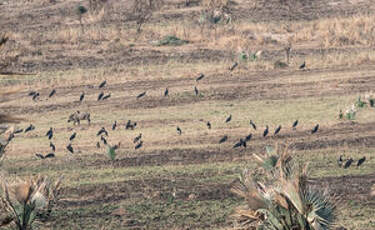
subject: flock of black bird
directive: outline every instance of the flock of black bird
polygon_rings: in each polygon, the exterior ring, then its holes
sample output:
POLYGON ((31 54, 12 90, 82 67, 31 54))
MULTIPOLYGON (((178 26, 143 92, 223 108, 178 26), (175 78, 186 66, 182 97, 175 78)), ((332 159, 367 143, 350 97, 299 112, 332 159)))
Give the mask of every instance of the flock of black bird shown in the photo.
MULTIPOLYGON (((38 158, 43 159, 55 157, 56 146, 51 141, 54 135, 53 127, 51 127, 46 134, 46 135, 50 141, 50 147, 52 152, 45 155, 39 153, 35 154, 38 158)), ((100 142, 107 146, 109 145, 106 138, 110 135, 107 130, 103 127, 97 132, 97 136, 101 138, 96 144, 97 149, 101 147, 100 142)), ((246 147, 248 142, 253 138, 253 134, 251 133, 240 139, 233 146, 233 148, 246 147)), ((355 161, 351 158, 344 160, 342 154, 337 161, 339 166, 344 168, 348 168, 355 161)), ((143 146, 142 133, 135 137, 133 141, 135 151, 143 146)), ((65 148, 71 153, 75 153, 72 144, 78 133, 74 132, 69 139, 69 143, 65 148)), ((125 125, 125 129, 135 130, 138 122, 133 122, 130 119, 125 125)), ((98 96, 97 101, 105 100, 111 97, 111 93, 105 95, 105 94, 102 90, 98 96)), ((32 91, 27 95, 32 96, 32 100, 36 101, 40 95, 40 92, 32 91)), ((283 127, 279 124, 274 131, 273 136, 278 135, 283 127)), ((228 135, 223 135, 218 142, 220 145, 228 140, 228 135)), ((319 129, 319 124, 316 124, 310 131, 311 134, 317 133, 319 129)), ((269 127, 267 124, 262 135, 265 139, 269 134, 269 127)), ((31 123, 24 131, 26 133, 36 129, 31 123)), ((144 91, 136 96, 137 101, 146 95, 147 91, 144 91)), ((292 130, 296 130, 299 121, 295 120, 291 126, 292 130)), ((363 164, 366 159, 365 157, 362 158, 357 161, 357 167, 363 164)), ((238 65, 237 61, 229 67, 229 71, 233 71, 238 65)), ((102 89, 106 86, 107 82, 105 79, 103 82, 99 84, 98 88, 102 89)), ((206 76, 202 73, 197 76, 196 82, 200 81, 206 76)), ((257 127, 253 120, 250 120, 250 126, 257 131, 257 127)), ((54 88, 47 97, 51 98, 56 94, 56 90, 54 88)), ((225 119, 225 123, 229 123, 233 119, 231 114, 225 119)), ((79 102, 83 101, 85 97, 85 93, 83 91, 79 98, 79 102)), ((118 125, 116 120, 112 125, 112 131, 115 131, 118 125)), ((182 135, 183 133, 182 129, 178 126, 176 128, 178 135, 182 135)), ((306 70, 306 61, 298 68, 301 70, 306 70)), ((197 86, 194 86, 194 92, 196 96, 200 95, 197 86)), ((164 96, 169 96, 169 88, 166 88, 164 92, 164 96)), ((207 120, 206 124, 208 129, 212 128, 211 122, 207 120)), ((121 143, 110 147, 115 149, 119 148, 121 143)), ((17 130, 16 133, 22 132, 24 130, 17 130)))

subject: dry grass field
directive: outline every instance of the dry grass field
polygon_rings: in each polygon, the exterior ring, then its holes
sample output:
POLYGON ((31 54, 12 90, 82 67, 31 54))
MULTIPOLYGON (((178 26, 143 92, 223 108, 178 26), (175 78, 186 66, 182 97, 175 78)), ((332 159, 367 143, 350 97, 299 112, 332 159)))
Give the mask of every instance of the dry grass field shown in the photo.
POLYGON ((21 129, 33 124, 36 128, 32 132, 18 134, 7 148, 6 155, 0 167, 1 178, 25 178, 38 175, 46 175, 55 179, 63 175, 62 196, 49 218, 38 223, 38 229, 230 229, 235 225, 231 216, 235 207, 243 203, 242 199, 230 192, 231 185, 245 168, 254 169, 253 153, 261 154, 277 143, 288 143, 296 160, 310 163, 312 182, 343 198, 338 223, 347 229, 369 230, 375 228, 375 200, 368 198, 375 179, 375 108, 368 105, 360 109, 353 120, 339 119, 339 109, 344 111, 367 93, 375 90, 375 5, 372 0, 292 0, 282 1, 242 0, 220 1, 223 11, 231 17, 228 23, 208 23, 203 12, 219 1, 197 0, 165 0, 138 32, 135 21, 127 15, 131 0, 108 1, 95 11, 89 7, 89 1, 77 0, 0 0, 0 33, 8 34, 9 40, 0 53, 0 57, 11 58, 12 62, 0 73, 0 90, 19 89, 0 105, 0 112, 13 114, 26 120, 16 125, 21 129), (103 126, 109 131, 107 141, 113 146, 121 141, 115 160, 109 160, 105 145, 97 148, 96 143, 101 140, 96 134, 103 126), (77 110, 91 113, 91 126, 84 121, 79 125, 67 124, 68 116, 77 110), (56 146, 56 158, 40 160, 34 154, 51 152, 50 143, 45 134, 51 126, 55 131, 52 141, 56 146), (341 154, 353 158, 356 162, 346 170, 337 166, 337 160, 341 154), (157 43, 167 36, 174 36, 188 42, 180 45, 161 45, 157 43), (247 144, 247 148, 232 148, 236 142, 250 133, 254 136, 247 144), (133 139, 142 132, 143 146, 135 151, 133 139), (66 149, 70 137, 75 131, 78 136, 72 141, 73 155, 66 149), (82 15, 81 26, 77 10, 78 5, 85 6, 89 11, 82 15), (124 128, 128 120, 138 122, 134 130, 124 128), (112 95, 106 100, 96 101, 100 92, 112 95), (285 48, 291 47, 289 65, 282 67, 287 62, 285 48), (356 167, 357 160, 363 156, 367 159, 361 167, 356 167), (33 90, 41 95, 34 101, 28 94, 33 90), (270 132, 266 139, 262 135, 267 124, 270 132), (279 124, 283 127, 278 135, 272 135, 279 124), (236 61, 239 65, 231 72, 228 68, 236 61), (292 130, 292 123, 298 119, 299 123, 296 130, 292 130), (223 135, 228 135, 228 141, 218 144, 223 135), (206 76, 201 81, 195 81, 201 72, 206 76), (317 133, 310 134, 316 124, 320 125, 317 133), (250 126, 249 120, 256 122, 257 131, 250 126), (105 80, 108 84, 99 90, 98 85, 105 80), (112 132, 113 121, 117 121, 117 129, 112 132), (138 100, 137 95, 146 91, 146 95, 138 100), (176 126, 181 127, 182 135, 177 134, 176 126), (85 92, 84 101, 79 102, 80 95, 85 92), (298 68, 305 60, 306 69, 298 68), (57 94, 48 98, 53 88, 57 94), (207 120, 213 125, 210 130, 206 125, 207 120), (166 88, 170 91, 168 96, 163 96, 166 88), (230 114, 233 120, 224 122, 230 114), (194 91, 195 85, 199 91, 197 96, 194 91))

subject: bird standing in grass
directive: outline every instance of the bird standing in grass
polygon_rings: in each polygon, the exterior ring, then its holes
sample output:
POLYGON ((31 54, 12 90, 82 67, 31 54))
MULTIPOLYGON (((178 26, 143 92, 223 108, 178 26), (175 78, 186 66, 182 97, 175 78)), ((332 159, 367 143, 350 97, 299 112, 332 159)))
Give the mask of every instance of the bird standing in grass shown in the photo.
POLYGON ((112 130, 115 130, 117 126, 117 121, 115 121, 112 126, 112 130))
POLYGON ((134 138, 133 142, 134 144, 138 142, 142 137, 142 133, 139 134, 139 135, 134 138))
POLYGON ((37 101, 35 100, 41 95, 39 93, 35 93, 32 98, 33 101, 37 101))
POLYGON ((281 125, 279 125, 276 129, 274 133, 274 136, 278 134, 279 133, 281 129, 281 125))
POLYGON ((292 126, 293 130, 295 130, 297 126, 299 121, 297 120, 295 121, 294 122, 292 126))
POLYGON ((53 152, 57 151, 56 150, 56 149, 55 145, 51 142, 50 143, 50 147, 53 152))
POLYGON ((300 70, 304 70, 306 67, 306 62, 304 61, 299 67, 300 70))
POLYGON ((353 161, 353 159, 351 158, 347 160, 344 166, 344 169, 349 168, 353 161))
POLYGON ((250 134, 245 137, 245 142, 247 142, 251 140, 252 136, 251 132, 250 134))
POLYGON ((51 140, 53 136, 53 128, 51 127, 46 134, 46 136, 47 136, 49 140, 51 140))
POLYGON ((196 97, 197 95, 198 97, 199 92, 198 88, 195 86, 194 89, 196 97))
POLYGON ((226 118, 225 123, 227 123, 231 121, 232 119, 232 115, 230 113, 230 116, 226 118))
POLYGON ((182 133, 182 131, 180 127, 178 125, 176 129, 179 135, 183 134, 182 133))
POLYGON ((238 65, 238 64, 236 61, 235 64, 234 62, 232 66, 230 66, 229 71, 232 72, 238 65))
POLYGON ((102 134, 106 134, 104 135, 108 136, 108 133, 104 127, 103 127, 98 131, 97 136, 98 136, 102 134))
POLYGON ((263 133, 263 137, 266 137, 267 136, 269 132, 269 128, 267 124, 266 127, 266 128, 263 133))
POLYGON ((139 99, 145 96, 146 95, 146 91, 142 93, 140 93, 137 97, 137 99, 139 99))
POLYGON ((77 134, 75 131, 70 137, 69 140, 72 141, 74 140, 77 134))
POLYGON ((202 72, 197 78, 196 81, 197 82, 203 79, 205 76, 202 72))
POLYGON ((318 124, 311 130, 311 134, 313 134, 317 132, 319 128, 319 124, 318 124))
POLYGON ((49 99, 50 98, 55 95, 56 91, 54 88, 50 93, 49 95, 49 99))
POLYGON ((357 167, 358 167, 364 163, 366 159, 365 155, 364 157, 360 158, 357 163, 357 167))
POLYGON ((243 141, 242 137, 238 142, 234 144, 233 148, 237 148, 242 146, 244 141, 243 141))
POLYGON ((101 92, 98 96, 97 101, 99 101, 103 98, 104 94, 104 92, 101 92))
POLYGON ((343 156, 344 155, 340 155, 338 160, 337 161, 338 166, 341 167, 343 166, 343 161, 344 163, 343 156))
POLYGON ((109 94, 104 96, 102 99, 103 100, 105 100, 111 97, 111 96, 110 92, 109 94))
POLYGON ((136 150, 142 147, 143 143, 143 141, 141 141, 135 146, 135 150, 136 150))
POLYGON ((170 89, 166 88, 164 94, 164 96, 168 96, 169 94, 169 90, 170 89))
POLYGON ((105 79, 99 86, 99 89, 103 88, 106 84, 107 83, 105 79))
POLYGON ((211 130, 211 124, 208 120, 206 124, 209 130, 210 128, 211 130))
POLYGON ((69 152, 74 153, 74 150, 71 144, 71 143, 66 147, 69 152))
POLYGON ((225 135, 219 140, 219 144, 223 143, 227 141, 228 137, 229 136, 225 135))
POLYGON ((85 93, 83 91, 82 94, 80 96, 80 100, 78 101, 82 102, 85 96, 85 93))
POLYGON ((35 129, 35 126, 31 124, 25 129, 24 133, 26 133, 35 129))
POLYGON ((255 124, 252 120, 250 120, 250 124, 253 128, 255 131, 257 128, 255 124))
POLYGON ((42 159, 51 158, 55 157, 55 154, 54 153, 50 153, 44 156, 44 155, 37 153, 38 154, 34 154, 39 158, 42 159))
POLYGON ((100 137, 102 142, 103 142, 104 145, 107 145, 107 140, 102 136, 100 137))

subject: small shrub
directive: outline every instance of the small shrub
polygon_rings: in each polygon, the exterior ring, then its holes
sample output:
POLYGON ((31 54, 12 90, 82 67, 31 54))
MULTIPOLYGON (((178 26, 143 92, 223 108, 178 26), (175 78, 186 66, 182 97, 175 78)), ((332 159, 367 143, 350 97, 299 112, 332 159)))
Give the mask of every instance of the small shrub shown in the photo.
POLYGON ((110 160, 114 161, 116 157, 116 153, 115 148, 108 145, 107 148, 107 156, 108 156, 110 160))
POLYGON ((364 108, 366 106, 366 102, 362 101, 360 96, 359 98, 358 96, 358 99, 355 105, 356 105, 357 108, 364 108))
POLYGON ((156 45, 159 46, 164 46, 168 45, 177 46, 183 45, 189 43, 187 40, 183 40, 177 37, 172 35, 173 36, 167 36, 162 39, 158 41, 157 41, 156 45))

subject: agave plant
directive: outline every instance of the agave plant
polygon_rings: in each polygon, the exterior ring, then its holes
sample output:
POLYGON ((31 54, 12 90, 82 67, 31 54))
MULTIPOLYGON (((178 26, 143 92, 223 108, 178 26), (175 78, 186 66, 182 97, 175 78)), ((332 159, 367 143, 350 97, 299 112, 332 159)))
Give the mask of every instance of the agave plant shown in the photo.
POLYGON ((280 153, 277 151, 269 151, 263 156, 254 154, 254 157, 259 166, 253 173, 246 169, 238 182, 230 189, 236 194, 242 197, 246 200, 246 204, 235 209, 233 216, 242 229, 277 230, 289 229, 310 230, 327 230, 332 228, 335 224, 337 213, 337 207, 334 197, 330 197, 327 191, 320 191, 308 184, 307 169, 307 165, 303 166, 294 162, 286 146, 285 150, 280 153))
POLYGON ((60 185, 61 187, 62 176, 54 183, 46 177, 39 176, 35 179, 31 179, 27 181, 21 181, 17 183, 9 184, 5 182, 2 183, 2 193, 0 197, 0 209, 4 215, 3 219, 0 219, 0 224, 4 226, 14 224, 18 230, 28 230, 33 228, 33 224, 40 216, 47 215, 51 212, 53 206, 57 200, 61 190, 60 185))

